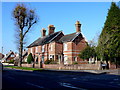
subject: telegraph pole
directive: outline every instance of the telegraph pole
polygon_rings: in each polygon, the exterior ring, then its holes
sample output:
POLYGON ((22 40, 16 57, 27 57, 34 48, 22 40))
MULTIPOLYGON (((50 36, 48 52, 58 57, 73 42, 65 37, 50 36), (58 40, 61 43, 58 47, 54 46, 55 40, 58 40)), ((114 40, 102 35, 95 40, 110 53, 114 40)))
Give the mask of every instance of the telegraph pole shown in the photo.
POLYGON ((2 52, 1 52, 3 55, 3 45, 2 48, 2 52))

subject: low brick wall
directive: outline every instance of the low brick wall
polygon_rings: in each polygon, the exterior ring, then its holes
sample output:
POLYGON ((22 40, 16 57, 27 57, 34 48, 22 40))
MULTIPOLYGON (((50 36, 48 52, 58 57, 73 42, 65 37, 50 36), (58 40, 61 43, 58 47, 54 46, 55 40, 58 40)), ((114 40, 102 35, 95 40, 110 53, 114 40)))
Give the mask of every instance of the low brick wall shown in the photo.
POLYGON ((35 64, 34 68, 35 67, 36 68, 40 68, 40 65, 39 64, 35 64))
POLYGON ((45 64, 44 67, 44 68, 53 69, 61 69, 74 70, 99 70, 100 69, 100 65, 98 64, 85 64, 71 65, 66 65, 52 64, 47 64, 49 65, 45 64))
MULTIPOLYGON (((73 70, 99 70, 100 69, 100 65, 98 64, 84 64, 70 65, 56 64, 45 64, 44 63, 43 68, 50 69, 60 69, 73 70)), ((33 65, 34 64, 22 64, 22 67, 33 67, 33 65)), ((35 64, 34 68, 35 66, 35 68, 39 68, 41 66, 39 64, 35 64)))
POLYGON ((33 64, 22 64, 22 67, 33 67, 33 64))

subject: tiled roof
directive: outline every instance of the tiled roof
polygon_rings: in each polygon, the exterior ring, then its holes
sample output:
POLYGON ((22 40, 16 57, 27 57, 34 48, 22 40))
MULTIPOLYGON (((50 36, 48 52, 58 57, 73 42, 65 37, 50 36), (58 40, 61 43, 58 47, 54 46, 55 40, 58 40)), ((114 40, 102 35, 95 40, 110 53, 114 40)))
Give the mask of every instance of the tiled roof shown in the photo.
POLYGON ((63 32, 60 31, 58 32, 56 32, 46 36, 42 37, 41 37, 36 40, 31 44, 26 48, 29 48, 35 46, 43 45, 49 43, 53 41, 55 37, 61 33, 63 32))
POLYGON ((7 56, 2 59, 5 60, 12 54, 14 54, 13 50, 12 52, 11 50, 7 55, 7 56))
POLYGON ((0 61, 4 56, 1 52, 0 55, 0 61))
POLYGON ((80 32, 75 32, 77 33, 68 34, 62 37, 59 41, 60 42, 64 43, 65 42, 69 42, 74 40, 77 36, 81 34, 80 32))
MULTIPOLYGON (((23 56, 22 54, 23 58, 28 55, 28 51, 26 50, 24 51, 23 52, 23 56)), ((19 55, 17 55, 14 59, 14 60, 18 60, 19 59, 19 55)))

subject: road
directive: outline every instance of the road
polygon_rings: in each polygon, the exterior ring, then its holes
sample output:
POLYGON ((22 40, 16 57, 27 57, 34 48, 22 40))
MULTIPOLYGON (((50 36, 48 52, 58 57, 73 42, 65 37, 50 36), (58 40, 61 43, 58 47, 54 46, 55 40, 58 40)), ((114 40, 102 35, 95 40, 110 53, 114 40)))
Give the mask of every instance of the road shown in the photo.
POLYGON ((62 72, 56 71, 47 71, 49 70, 43 71, 39 71, 41 72, 35 71, 26 71, 10 69, 5 68, 3 72, 2 79, 2 90, 8 90, 20 88, 28 88, 32 90, 39 89, 45 89, 49 90, 56 89, 62 89, 67 90, 71 89, 88 90, 93 90, 106 88, 107 89, 120 89, 120 76, 115 75, 103 74, 95 74, 84 72, 72 72, 60 71, 62 72))

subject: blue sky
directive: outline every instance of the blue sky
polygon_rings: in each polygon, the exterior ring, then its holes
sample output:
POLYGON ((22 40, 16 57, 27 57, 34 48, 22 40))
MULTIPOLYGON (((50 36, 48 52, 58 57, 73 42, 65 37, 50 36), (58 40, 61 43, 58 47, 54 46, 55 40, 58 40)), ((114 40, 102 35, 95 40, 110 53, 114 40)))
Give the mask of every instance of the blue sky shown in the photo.
MULTIPOLYGON (((108 10, 110 8, 111 2, 72 2, 35 2, 28 2, 24 4, 29 8, 35 9, 35 11, 37 15, 39 18, 39 22, 32 28, 31 32, 28 33, 27 38, 27 42, 26 46, 28 45, 41 36, 40 30, 43 28, 46 28, 47 30, 48 25, 52 24, 56 27, 55 31, 60 31, 61 29, 64 33, 65 34, 74 33, 75 31, 75 23, 78 19, 82 25, 81 29, 82 31, 82 32, 87 39, 88 40, 92 40, 96 35, 96 33, 100 33, 102 30, 103 25, 104 27, 104 22, 105 22, 108 10)), ((15 41, 15 29, 14 21, 12 17, 12 11, 15 7, 17 3, 11 2, 2 2, 2 45, 4 48, 4 53, 10 52, 8 51, 10 50, 17 51, 15 41)), ((1 51, 1 46, 0 49, 1 51)))

